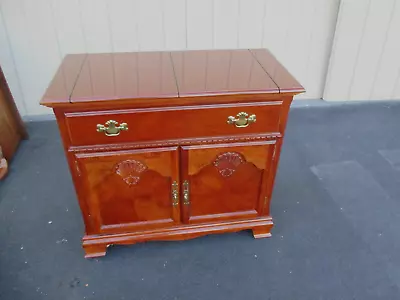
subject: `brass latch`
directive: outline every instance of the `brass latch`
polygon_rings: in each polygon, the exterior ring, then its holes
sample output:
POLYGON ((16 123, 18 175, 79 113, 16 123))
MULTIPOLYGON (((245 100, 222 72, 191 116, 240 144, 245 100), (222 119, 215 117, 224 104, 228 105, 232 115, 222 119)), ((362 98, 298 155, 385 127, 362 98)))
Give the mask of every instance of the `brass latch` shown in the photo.
POLYGON ((172 184, 172 193, 171 191, 172 197, 172 204, 173 206, 177 206, 179 203, 179 197, 178 184, 175 180, 172 184))
POLYGON ((189 188, 189 184, 188 180, 185 180, 182 185, 183 185, 183 204, 185 205, 189 205, 190 203, 189 188))

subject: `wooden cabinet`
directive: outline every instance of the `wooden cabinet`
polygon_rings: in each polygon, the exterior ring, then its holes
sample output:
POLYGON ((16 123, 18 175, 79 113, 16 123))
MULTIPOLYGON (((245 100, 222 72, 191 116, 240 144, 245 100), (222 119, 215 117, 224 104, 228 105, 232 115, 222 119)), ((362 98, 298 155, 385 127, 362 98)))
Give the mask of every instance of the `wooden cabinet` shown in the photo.
POLYGON ((6 80, 4 75, 0 67, 0 179, 6 174, 8 165, 6 159, 10 160, 15 152, 21 139, 27 138, 27 135, 23 123, 15 105, 12 95, 6 81, 6 80))
POLYGON ((255 238, 268 237, 273 224, 269 205, 289 108, 293 95, 304 91, 300 84, 265 50, 211 50, 205 51, 97 54, 67 55, 42 100, 41 104, 53 107, 56 115, 86 228, 83 244, 87 258, 104 255, 109 244, 128 244, 151 240, 175 240, 192 238, 206 234, 252 229, 255 238))

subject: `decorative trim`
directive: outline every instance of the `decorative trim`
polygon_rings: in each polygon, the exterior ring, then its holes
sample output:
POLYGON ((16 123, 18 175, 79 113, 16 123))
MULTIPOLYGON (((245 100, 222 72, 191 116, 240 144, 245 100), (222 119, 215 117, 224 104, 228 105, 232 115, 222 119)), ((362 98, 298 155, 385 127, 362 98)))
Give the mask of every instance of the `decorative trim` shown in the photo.
POLYGON ((261 217, 251 218, 244 220, 236 220, 224 221, 205 224, 206 223, 194 224, 178 224, 172 227, 160 228, 122 233, 100 233, 96 235, 85 235, 82 239, 82 243, 86 253, 86 257, 98 257, 106 255, 106 246, 119 244, 122 245, 132 244, 140 242, 160 240, 186 240, 213 233, 235 232, 247 229, 253 229, 253 233, 258 228, 263 229, 262 235, 258 234, 255 234, 255 238, 270 236, 269 232, 273 226, 273 219, 269 216, 263 216, 261 217))
POLYGON ((122 244, 133 243, 137 241, 160 240, 183 240, 193 238, 215 232, 233 232, 263 226, 273 226, 273 220, 271 216, 261 216, 242 220, 216 221, 213 223, 206 224, 202 223, 198 224, 179 224, 173 227, 150 229, 142 231, 123 233, 101 233, 97 235, 85 235, 82 240, 84 246, 106 244, 122 244))
POLYGON ((70 146, 68 152, 96 151, 113 150, 118 150, 140 148, 145 148, 166 147, 171 146, 190 145, 213 144, 217 143, 236 142, 261 141, 268 140, 272 140, 283 137, 280 133, 272 133, 272 134, 252 136, 238 137, 214 137, 202 139, 190 139, 186 140, 182 139, 178 140, 160 141, 148 142, 144 143, 142 142, 126 144, 110 144, 106 145, 86 146, 70 146))
POLYGON ((119 163, 115 166, 115 173, 122 177, 126 184, 130 186, 135 185, 140 181, 140 176, 146 169, 147 171, 147 166, 139 161, 135 160, 126 160, 119 163))
POLYGON ((217 157, 213 163, 214 165, 218 170, 222 177, 229 177, 234 173, 235 173, 237 167, 241 164, 247 161, 245 159, 240 153, 234 152, 225 152, 221 154, 217 156, 217 157))

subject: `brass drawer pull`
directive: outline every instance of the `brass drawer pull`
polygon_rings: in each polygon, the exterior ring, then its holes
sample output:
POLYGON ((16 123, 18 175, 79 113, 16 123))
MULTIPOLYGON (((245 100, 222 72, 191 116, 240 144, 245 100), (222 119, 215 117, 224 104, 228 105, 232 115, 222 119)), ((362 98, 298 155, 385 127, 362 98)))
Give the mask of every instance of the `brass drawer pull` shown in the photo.
POLYGON ((189 184, 188 180, 185 180, 183 183, 183 199, 184 197, 183 204, 185 205, 189 205, 190 203, 189 188, 189 184))
POLYGON ((240 128, 247 127, 249 124, 257 122, 256 121, 256 116, 257 115, 253 114, 249 116, 249 114, 245 112, 241 112, 237 114, 236 118, 232 116, 229 116, 227 122, 229 124, 233 124, 237 127, 240 128))
POLYGON ((179 203, 179 199, 178 184, 175 180, 172 184, 172 204, 173 206, 177 206, 179 203))
POLYGON ((117 124, 119 123, 113 120, 110 120, 106 122, 105 125, 99 124, 97 124, 97 132, 104 132, 106 136, 118 136, 120 133, 120 131, 127 131, 128 129, 128 124, 126 123, 122 123, 119 125, 117 124))

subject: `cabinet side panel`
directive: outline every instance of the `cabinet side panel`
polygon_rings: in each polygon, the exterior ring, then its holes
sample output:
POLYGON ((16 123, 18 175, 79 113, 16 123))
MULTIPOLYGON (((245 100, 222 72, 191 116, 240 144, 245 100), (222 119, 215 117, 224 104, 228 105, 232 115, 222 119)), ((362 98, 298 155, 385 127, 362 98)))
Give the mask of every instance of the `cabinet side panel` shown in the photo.
POLYGON ((269 174, 265 174, 263 182, 263 192, 264 196, 262 208, 262 215, 270 215, 270 205, 274 186, 276 175, 278 169, 281 150, 283 142, 283 138, 285 133, 290 107, 293 97, 289 95, 283 95, 283 105, 280 116, 279 129, 282 134, 282 138, 277 138, 276 144, 273 151, 271 159, 271 163, 269 165, 270 169, 268 173, 269 174))
POLYGON ((95 229, 96 227, 93 220, 90 216, 89 209, 85 200, 86 196, 82 187, 82 175, 79 169, 78 164, 75 158, 74 154, 69 152, 68 149, 70 145, 70 141, 64 113, 61 109, 56 109, 55 107, 54 111, 62 140, 65 153, 75 189, 82 215, 85 225, 85 231, 87 235, 95 233, 95 229))

